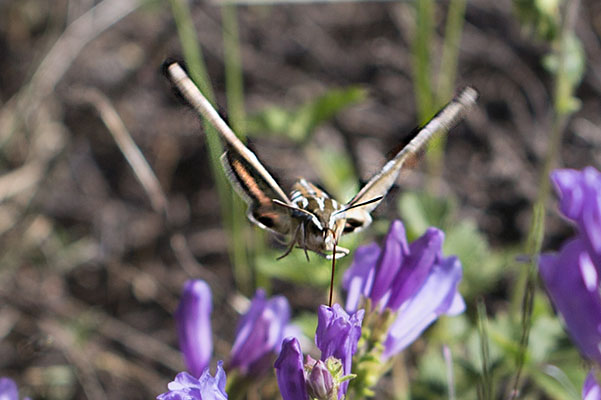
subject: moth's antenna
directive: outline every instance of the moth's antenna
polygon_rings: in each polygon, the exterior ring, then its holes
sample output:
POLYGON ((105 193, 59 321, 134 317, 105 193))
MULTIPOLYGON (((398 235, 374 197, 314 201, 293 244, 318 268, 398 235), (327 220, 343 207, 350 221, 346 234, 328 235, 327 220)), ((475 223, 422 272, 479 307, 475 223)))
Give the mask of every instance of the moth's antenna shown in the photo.
POLYGON ((376 202, 380 201, 385 196, 379 196, 372 199, 356 204, 351 205, 341 210, 337 211, 331 215, 337 215, 337 214, 345 212, 351 209, 367 205, 376 202))

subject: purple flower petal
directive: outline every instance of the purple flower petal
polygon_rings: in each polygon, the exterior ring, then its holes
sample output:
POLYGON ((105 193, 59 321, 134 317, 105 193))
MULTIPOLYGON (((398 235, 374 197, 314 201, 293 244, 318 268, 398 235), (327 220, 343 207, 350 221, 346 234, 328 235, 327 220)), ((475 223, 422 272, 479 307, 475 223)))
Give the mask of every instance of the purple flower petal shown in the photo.
POLYGON ((591 370, 587 376, 584 383, 582 390, 582 400, 601 400, 601 388, 595 378, 593 370, 591 370))
POLYGON ((373 286, 370 295, 374 305, 385 296, 391 285, 391 277, 395 276, 399 270, 409 252, 407 243, 405 230, 403 225, 399 220, 395 220, 391 224, 385 239, 384 245, 376 265, 376 273, 373 286))
POLYGON ((368 297, 372 288, 375 272, 376 263, 380 254, 380 247, 375 243, 368 245, 359 247, 355 252, 354 258, 350 267, 345 273, 343 279, 343 286, 347 291, 347 296, 345 309, 350 313, 355 312, 357 309, 362 296, 368 297))
POLYGON ((226 400, 228 397, 225 391, 226 376, 222 366, 223 362, 219 360, 215 377, 211 376, 208 367, 203 372, 198 380, 186 372, 182 372, 177 375, 174 381, 170 382, 168 386, 169 391, 158 396, 156 400, 226 400))
POLYGON ((257 290, 247 314, 241 319, 234 344, 231 351, 231 360, 230 364, 232 368, 237 368, 244 374, 251 372, 255 375, 262 374, 268 369, 274 354, 281 346, 285 330, 288 325, 291 313, 289 304, 283 296, 277 296, 266 300, 263 290, 257 290))
POLYGON ((592 167, 587 167, 581 171, 571 170, 557 170, 552 173, 551 177, 557 189, 560 199, 559 203, 561 212, 568 218, 571 219, 577 223, 590 253, 598 268, 601 268, 601 173, 592 167))
POLYGON ((584 202, 584 192, 581 183, 581 178, 582 174, 580 171, 568 169, 561 170, 556 170, 551 173, 551 177, 560 198, 559 207, 562 213, 568 218, 574 220, 578 220, 581 215, 584 202))
POLYGON ((462 275, 462 265, 456 257, 450 257, 442 260, 440 264, 435 266, 419 291, 409 300, 402 305, 398 312, 398 316, 390 328, 385 343, 385 350, 382 357, 387 358, 401 351, 410 344, 435 320, 441 315, 450 312, 454 315, 462 311, 466 307, 458 294, 457 288, 462 275))
MULTIPOLYGON (((324 305, 320 306, 318 312, 318 324, 315 337, 315 342, 317 346, 321 351, 321 360, 325 361, 328 357, 332 356, 340 360, 343 367, 344 375, 350 374, 352 363, 352 356, 356 351, 357 347, 357 343, 361 335, 361 326, 364 314, 364 310, 360 310, 349 316, 339 304, 334 304, 331 308, 324 305)), ((348 381, 342 383, 339 395, 344 395, 348 386, 348 381)))
POLYGON ((175 314, 180 347, 188 370, 193 376, 198 377, 205 369, 209 364, 212 352, 211 316, 212 306, 212 297, 210 288, 203 280, 191 280, 186 282, 178 308, 175 314))
POLYGON ((455 316, 460 314, 464 312, 466 307, 465 302, 463 298, 459 292, 457 291, 451 303, 451 304, 445 314, 445 315, 450 316, 455 316))
POLYGON ((278 384, 283 400, 305 400, 309 399, 306 388, 301 349, 298 340, 292 337, 284 339, 282 345, 282 349, 275 363, 276 375, 278 384))
POLYGON ((601 342, 601 297, 599 293, 599 285, 598 270, 594 265, 587 251, 587 247, 583 239, 578 238, 569 242, 562 247, 558 255, 542 255, 539 262, 540 274, 543 280, 549 296, 556 308, 563 318, 568 331, 571 337, 584 355, 601 365, 601 352, 599 346, 601 342))
POLYGON ((3 376, 0 380, 0 400, 19 400, 18 389, 16 383, 11 379, 3 376))
POLYGON ((386 306, 393 310, 397 310, 405 301, 413 296, 422 286, 437 261, 441 256, 442 243, 444 239, 443 232, 435 228, 429 228, 426 233, 419 238, 410 245, 410 253, 400 269, 390 284, 390 290, 391 294, 386 306))

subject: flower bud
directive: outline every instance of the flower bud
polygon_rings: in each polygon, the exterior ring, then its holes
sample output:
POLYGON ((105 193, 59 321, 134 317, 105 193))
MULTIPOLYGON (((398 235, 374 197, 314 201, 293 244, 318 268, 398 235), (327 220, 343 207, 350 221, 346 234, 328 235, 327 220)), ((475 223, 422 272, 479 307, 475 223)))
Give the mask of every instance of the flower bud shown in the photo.
POLYGON ((326 366, 326 364, 321 360, 315 360, 308 356, 305 365, 305 370, 307 374, 306 382, 309 395, 311 398, 315 398, 319 400, 328 400, 334 398, 336 399, 334 380, 331 373, 326 366))
POLYGON ((277 296, 267 299, 264 291, 258 289, 246 314, 240 320, 231 353, 230 368, 236 368, 244 375, 251 373, 255 376, 262 374, 268 370, 275 355, 279 353, 284 335, 288 332, 291 310, 288 302, 284 296, 277 296))
POLYGON ((186 282, 178 308, 175 314, 180 347, 188 370, 194 377, 198 378, 209 364, 212 352, 211 319, 212 306, 211 291, 209 286, 203 280, 191 280, 186 282))

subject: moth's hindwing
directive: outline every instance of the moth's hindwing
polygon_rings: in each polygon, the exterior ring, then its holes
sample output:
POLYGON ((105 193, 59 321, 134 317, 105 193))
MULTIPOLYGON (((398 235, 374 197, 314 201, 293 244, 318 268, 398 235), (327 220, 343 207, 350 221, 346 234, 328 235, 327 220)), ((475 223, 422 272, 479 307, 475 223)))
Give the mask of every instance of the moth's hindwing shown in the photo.
POLYGON ((254 166, 232 149, 228 149, 221 157, 221 161, 227 176, 241 197, 247 202, 248 206, 247 216, 250 220, 261 228, 273 231, 280 234, 288 234, 291 227, 291 218, 288 210, 273 203, 273 199, 277 199, 285 203, 289 203, 289 199, 282 199, 278 193, 262 176, 254 166))

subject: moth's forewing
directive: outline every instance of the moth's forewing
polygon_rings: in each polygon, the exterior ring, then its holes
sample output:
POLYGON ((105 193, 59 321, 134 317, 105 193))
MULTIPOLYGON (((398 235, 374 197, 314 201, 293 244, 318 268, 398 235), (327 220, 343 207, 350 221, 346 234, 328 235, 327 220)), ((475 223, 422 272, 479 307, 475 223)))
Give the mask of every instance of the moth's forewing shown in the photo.
MULTIPOLYGON (((466 112, 476 101, 478 94, 473 88, 467 87, 424 126, 412 140, 388 162, 384 166, 379 172, 375 174, 351 201, 346 206, 350 206, 376 198, 385 196, 396 180, 402 168, 408 164, 414 164, 417 155, 422 152, 432 138, 449 131, 463 116, 466 112)), ((344 214, 347 219, 345 233, 361 230, 371 223, 370 213, 380 204, 381 200, 363 206, 351 209, 344 214)))
POLYGON ((254 223, 260 227, 284 235, 289 233, 291 228, 291 219, 289 210, 276 204, 272 200, 277 199, 287 204, 289 202, 287 198, 282 199, 279 193, 264 179, 263 175, 253 164, 249 162, 237 152, 229 148, 221 157, 222 164, 227 176, 241 197, 247 202, 248 206, 247 216, 254 223))
POLYGON ((180 92, 199 114, 206 118, 214 127, 227 144, 228 149, 221 158, 225 171, 233 185, 241 196, 249 205, 248 215, 249 219, 260 227, 282 234, 286 234, 292 229, 289 225, 291 221, 288 210, 273 204, 272 200, 277 199, 286 204, 292 206, 287 196, 251 150, 244 145, 188 76, 178 63, 172 63, 167 68, 170 79, 176 85, 180 92))

